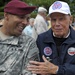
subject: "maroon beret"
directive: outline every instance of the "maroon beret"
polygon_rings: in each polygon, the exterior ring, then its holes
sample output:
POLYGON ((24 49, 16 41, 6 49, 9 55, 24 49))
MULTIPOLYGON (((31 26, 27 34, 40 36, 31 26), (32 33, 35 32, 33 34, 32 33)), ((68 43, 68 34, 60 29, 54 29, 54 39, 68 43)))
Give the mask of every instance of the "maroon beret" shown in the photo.
POLYGON ((16 15, 24 15, 29 14, 34 10, 35 10, 36 7, 34 6, 30 6, 24 2, 22 1, 17 0, 13 0, 9 2, 4 8, 4 12, 5 12, 16 15))

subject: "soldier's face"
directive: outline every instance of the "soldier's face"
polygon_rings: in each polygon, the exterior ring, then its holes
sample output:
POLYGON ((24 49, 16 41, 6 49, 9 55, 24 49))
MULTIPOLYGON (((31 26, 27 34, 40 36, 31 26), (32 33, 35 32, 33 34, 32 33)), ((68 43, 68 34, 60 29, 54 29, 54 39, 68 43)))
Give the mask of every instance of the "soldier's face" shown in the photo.
POLYGON ((7 29, 9 35, 16 36, 22 35, 21 34, 22 32, 25 27, 27 26, 28 22, 28 16, 27 15, 21 16, 9 14, 7 16, 7 25, 6 29, 7 29))

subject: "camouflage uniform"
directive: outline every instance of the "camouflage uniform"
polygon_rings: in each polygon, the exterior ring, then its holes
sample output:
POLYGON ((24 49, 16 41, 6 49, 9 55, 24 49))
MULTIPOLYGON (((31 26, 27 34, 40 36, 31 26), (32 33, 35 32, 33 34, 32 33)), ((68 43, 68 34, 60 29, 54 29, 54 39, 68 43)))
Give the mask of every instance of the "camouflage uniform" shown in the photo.
POLYGON ((32 75, 31 72, 27 71, 26 67, 29 63, 28 64, 29 60, 37 60, 38 62, 39 58, 38 53, 39 55, 38 49, 35 42, 34 42, 32 38, 31 38, 26 35, 23 34, 18 37, 14 37, 14 36, 7 38, 9 39, 2 40, 0 37, 0 75, 32 75))

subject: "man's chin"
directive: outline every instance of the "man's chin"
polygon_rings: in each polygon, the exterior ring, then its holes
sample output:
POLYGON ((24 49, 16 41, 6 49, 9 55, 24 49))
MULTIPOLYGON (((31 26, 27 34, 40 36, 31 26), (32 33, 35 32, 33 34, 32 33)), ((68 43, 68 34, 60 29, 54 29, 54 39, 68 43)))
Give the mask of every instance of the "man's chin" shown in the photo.
POLYGON ((60 38, 64 37, 60 34, 55 34, 56 37, 60 38))

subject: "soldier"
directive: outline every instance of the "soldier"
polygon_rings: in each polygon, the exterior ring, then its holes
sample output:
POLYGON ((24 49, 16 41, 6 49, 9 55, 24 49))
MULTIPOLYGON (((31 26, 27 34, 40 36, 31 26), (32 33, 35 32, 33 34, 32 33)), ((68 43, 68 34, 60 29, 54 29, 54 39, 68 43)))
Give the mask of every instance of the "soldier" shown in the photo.
POLYGON ((24 2, 17 0, 13 0, 9 2, 4 8, 4 20, 3 25, 4 26, 0 27, 0 75, 34 75, 31 72, 26 69, 27 65, 29 65, 29 61, 31 60, 35 60, 37 61, 39 60, 39 56, 38 53, 39 53, 38 49, 36 45, 36 42, 30 37, 22 33, 23 29, 24 29, 28 22, 28 14, 29 14, 37 7, 31 6, 30 6, 24 2))

